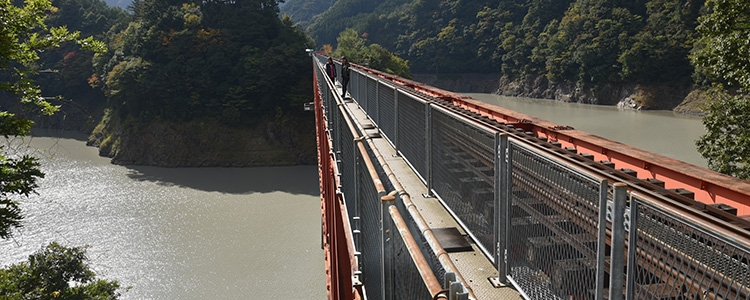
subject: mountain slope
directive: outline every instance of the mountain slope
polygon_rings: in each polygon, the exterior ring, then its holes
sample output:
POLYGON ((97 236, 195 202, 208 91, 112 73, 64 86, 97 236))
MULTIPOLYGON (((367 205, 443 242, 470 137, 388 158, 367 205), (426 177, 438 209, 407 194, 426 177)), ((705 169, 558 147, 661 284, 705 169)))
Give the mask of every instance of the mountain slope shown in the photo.
POLYGON ((280 6, 280 13, 290 16, 295 23, 303 27, 308 27, 315 20, 316 16, 328 10, 338 0, 290 0, 285 2, 283 6, 280 6))

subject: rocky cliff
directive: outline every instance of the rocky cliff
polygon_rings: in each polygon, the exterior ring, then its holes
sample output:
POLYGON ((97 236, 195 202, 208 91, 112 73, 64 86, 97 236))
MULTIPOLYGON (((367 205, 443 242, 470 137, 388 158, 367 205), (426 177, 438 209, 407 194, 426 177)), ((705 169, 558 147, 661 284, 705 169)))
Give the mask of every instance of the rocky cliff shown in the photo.
POLYGON ((286 124, 282 122, 262 121, 252 128, 226 126, 217 122, 172 122, 155 120, 148 122, 121 121, 118 117, 107 114, 90 136, 88 145, 100 147, 100 155, 111 157, 114 164, 133 165, 147 165, 167 167, 239 167, 314 164, 316 160, 314 129, 312 122, 299 122, 299 124, 286 124))
POLYGON ((695 94, 691 86, 676 87, 663 84, 657 85, 609 84, 591 89, 579 87, 573 84, 551 82, 545 77, 530 77, 520 80, 515 80, 495 74, 415 74, 415 80, 447 90, 458 92, 491 93, 508 96, 548 99, 554 99, 560 101, 604 105, 615 105, 623 109, 642 110, 673 110, 682 113, 697 115, 703 114, 699 103, 706 102, 706 98, 696 102, 695 96, 687 97, 695 94))

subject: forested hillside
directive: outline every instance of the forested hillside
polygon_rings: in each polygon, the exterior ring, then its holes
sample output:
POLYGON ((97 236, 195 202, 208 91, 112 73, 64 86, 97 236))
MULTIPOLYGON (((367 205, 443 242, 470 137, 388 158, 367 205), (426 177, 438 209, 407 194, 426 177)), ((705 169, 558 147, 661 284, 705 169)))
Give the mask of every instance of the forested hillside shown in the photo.
POLYGON ((282 14, 290 16, 294 21, 296 23, 304 27, 310 25, 316 18, 316 16, 324 12, 336 2, 336 0, 312 0, 308 1, 286 1, 283 6, 279 7, 282 14))
MULTIPOLYGON (((639 1, 608 0, 392 0, 381 2, 358 0, 339 0, 307 28, 318 44, 335 44, 338 33, 349 27, 366 34, 370 41, 381 45, 409 61, 413 73, 500 73, 517 84, 525 80, 528 89, 540 89, 537 96, 554 97, 541 91, 553 85, 565 85, 574 100, 599 103, 606 102, 596 97, 575 96, 576 90, 596 93, 617 85, 642 86, 644 95, 651 93, 647 86, 659 84, 679 89, 692 84, 693 69, 688 58, 695 39, 695 27, 704 1, 692 0, 661 0, 639 1)), ((658 102, 650 106, 663 107, 658 102)))
MULTIPOLYGON (((108 6, 101 0, 55 0, 46 20, 48 24, 81 31, 81 36, 91 36, 106 43, 108 52, 94 57, 93 53, 66 46, 42 53, 36 79, 46 99, 63 109, 51 118, 41 118, 42 125, 76 129, 93 130, 89 143, 100 147, 100 154, 112 157, 115 163, 172 166, 246 166, 314 163, 314 117, 303 109, 303 103, 310 101, 312 92, 310 60, 304 49, 313 47, 312 40, 288 18, 279 18, 278 0, 208 1, 154 0, 134 0, 128 12, 108 6)), ((21 111, 20 107, 10 107, 14 96, 0 95, 4 100, 3 108, 21 111)))
POLYGON ((94 60, 95 75, 90 82, 103 88, 109 101, 110 110, 92 136, 91 143, 99 145, 102 152, 121 163, 181 165, 268 165, 310 162, 314 153, 312 133, 307 126, 295 126, 313 120, 301 110, 311 93, 310 62, 303 50, 313 45, 304 33, 296 28, 288 18, 279 20, 277 0, 209 1, 136 0, 132 4, 133 21, 123 30, 107 36, 110 52, 94 60), (180 157, 164 164, 164 158, 180 157), (300 146, 306 140, 308 145, 300 146))

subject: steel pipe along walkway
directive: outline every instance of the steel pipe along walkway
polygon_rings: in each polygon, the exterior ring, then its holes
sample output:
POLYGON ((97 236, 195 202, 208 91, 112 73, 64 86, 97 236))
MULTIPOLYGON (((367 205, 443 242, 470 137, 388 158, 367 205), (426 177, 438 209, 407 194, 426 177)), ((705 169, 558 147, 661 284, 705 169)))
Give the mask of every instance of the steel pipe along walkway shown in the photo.
POLYGON ((745 215, 750 214, 750 183, 535 118, 354 64, 348 94, 342 99, 340 85, 324 74, 325 56, 314 55, 313 66, 323 222, 321 246, 325 249, 329 299, 746 299, 750 299, 750 226, 745 215))

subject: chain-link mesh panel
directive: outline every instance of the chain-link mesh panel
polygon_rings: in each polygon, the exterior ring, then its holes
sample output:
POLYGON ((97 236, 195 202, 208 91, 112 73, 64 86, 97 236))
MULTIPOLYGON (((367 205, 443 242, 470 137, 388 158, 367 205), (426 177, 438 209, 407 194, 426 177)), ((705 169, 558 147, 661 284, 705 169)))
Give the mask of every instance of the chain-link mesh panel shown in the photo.
POLYGON ((638 200, 637 238, 636 272, 634 278, 634 294, 636 299, 750 299, 750 249, 738 247, 723 238, 691 225, 687 222, 668 215, 638 200))
POLYGON ((418 101, 410 97, 399 95, 399 126, 398 130, 399 142, 398 148, 403 156, 424 179, 426 175, 426 157, 425 150, 426 138, 425 134, 426 120, 425 112, 426 104, 418 101))
POLYGON ((378 88, 379 89, 378 110, 379 119, 377 119, 378 125, 385 135, 391 138, 395 138, 395 112, 394 89, 381 83, 378 88))
POLYGON ((378 82, 375 80, 367 77, 367 101, 365 110, 372 120, 378 120, 377 104, 379 100, 378 98, 377 91, 378 82))
MULTIPOLYGON (((350 218, 358 216, 355 200, 356 202, 356 188, 357 186, 355 182, 356 178, 355 169, 357 162, 355 154, 357 150, 353 141, 354 138, 346 123, 344 121, 339 110, 338 115, 341 119, 337 131, 339 132, 341 148, 337 151, 340 151, 341 167, 341 177, 342 191, 346 200, 346 205, 350 218)), ((352 225, 357 223, 352 221, 352 225)))
POLYGON ((350 93, 352 98, 356 101, 359 97, 359 83, 361 76, 358 72, 357 72, 353 70, 351 72, 351 76, 350 89, 351 89, 350 93))
POLYGON ((592 297, 596 279, 596 253, 598 204, 600 183, 561 165, 551 161, 511 141, 510 145, 511 167, 511 205, 509 215, 511 225, 508 240, 508 263, 511 276, 523 291, 533 299, 588 299, 592 297))
POLYGON ((432 143, 432 158, 433 188, 437 194, 478 240, 478 242, 494 256, 496 251, 494 246, 496 242, 494 214, 495 210, 494 203, 494 146, 495 142, 494 133, 479 129, 450 116, 438 110, 432 110, 431 115, 432 143))
POLYGON ((367 98, 367 80, 368 80, 366 76, 362 75, 359 79, 358 86, 358 97, 356 100, 361 108, 364 109, 366 108, 367 98))
POLYGON ((328 88, 325 77, 323 76, 326 76, 321 69, 316 67, 316 69, 315 67, 317 77, 318 87, 320 91, 322 104, 323 104, 324 114, 329 117, 329 109, 330 105, 328 103, 328 95, 329 93, 328 88))
MULTIPOLYGON (((362 239, 361 242, 362 264, 363 282, 369 299, 381 299, 381 265, 382 267, 381 255, 382 247, 380 218, 381 212, 381 206, 377 191, 370 175, 366 169, 362 168, 359 172, 358 181, 358 193, 359 191, 358 203, 362 227, 361 232, 362 239)), ((356 150, 356 155, 359 161, 363 161, 360 152, 356 150)))
POLYGON ((336 78, 338 82, 341 82, 342 80, 342 64, 339 62, 335 62, 337 78, 336 78))
MULTIPOLYGON (((393 256, 394 295, 394 299, 431 299, 432 295, 427 288, 425 283, 410 254, 403 239, 395 229, 393 240, 393 256)), ((405 220, 410 219, 405 211, 400 211, 405 220)), ((394 221, 392 228, 396 228, 394 221)), ((417 240, 416 235, 414 240, 417 240)))

